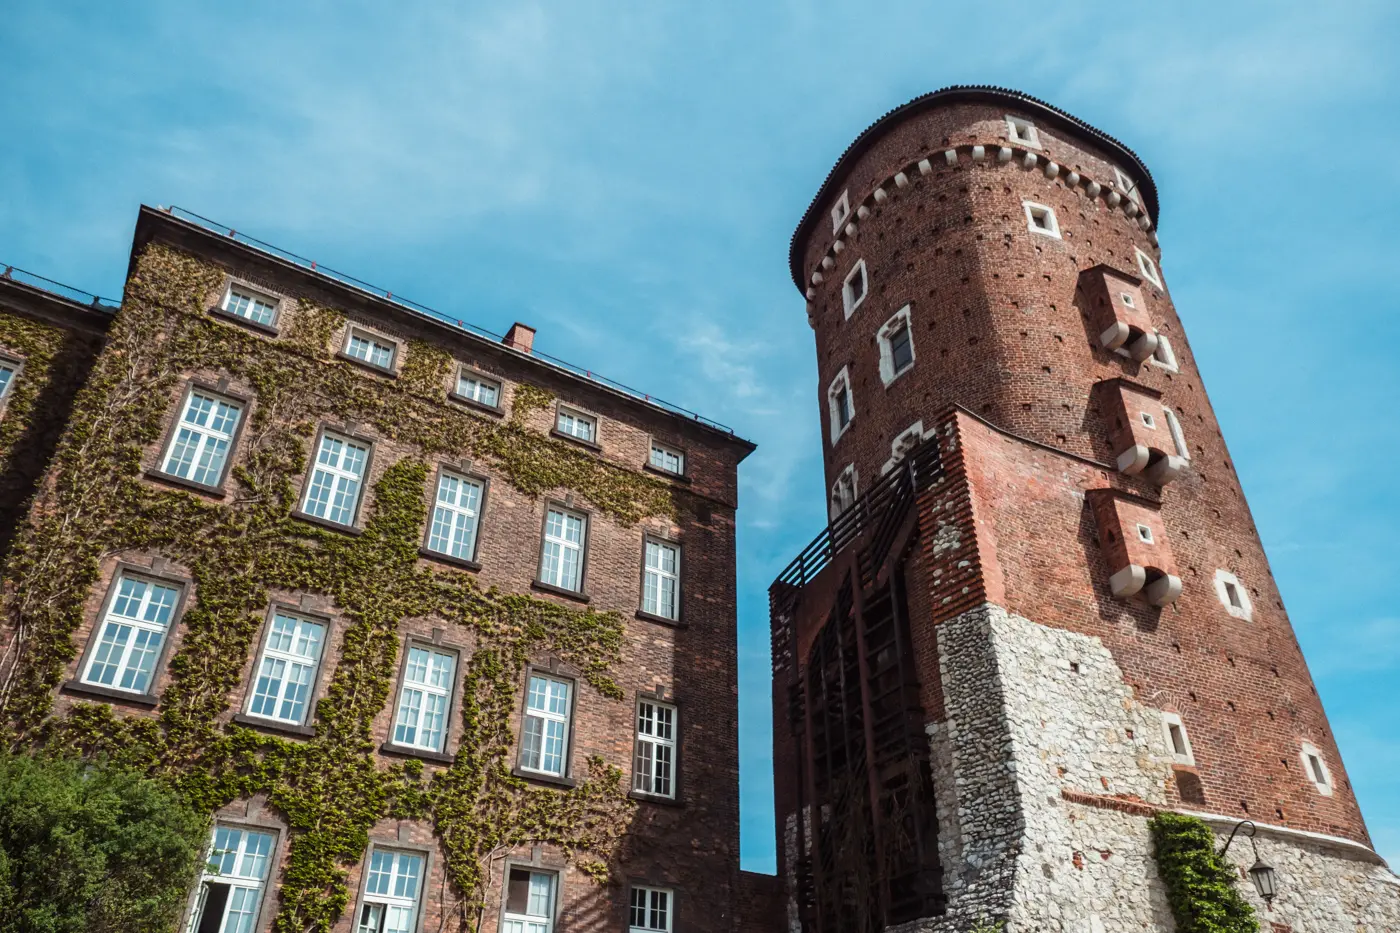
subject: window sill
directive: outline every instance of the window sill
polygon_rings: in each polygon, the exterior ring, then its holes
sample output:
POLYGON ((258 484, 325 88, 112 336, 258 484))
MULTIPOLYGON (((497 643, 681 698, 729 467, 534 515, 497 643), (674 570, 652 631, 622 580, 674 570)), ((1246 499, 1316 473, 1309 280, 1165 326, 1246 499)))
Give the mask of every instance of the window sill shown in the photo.
POLYGON ((691 478, 683 473, 676 473, 671 471, 656 467, 649 463, 643 465, 644 471, 682 483, 689 484, 692 482, 691 478))
POLYGON ((397 378, 398 374, 396 370, 392 367, 383 367, 360 359, 349 355, 342 350, 336 353, 336 358, 347 362, 359 367, 390 378, 397 378))
POLYGON ((310 738, 316 736, 316 730, 314 726, 290 723, 244 713, 237 713, 232 718, 232 722, 259 730, 310 738))
POLYGON ((415 758, 430 762, 445 764, 451 764, 455 762, 455 756, 440 752, 400 745, 390 742, 384 742, 379 749, 379 753, 400 757, 415 758))
POLYGON ((153 481, 194 491, 209 496, 221 499, 226 498, 227 494, 221 486, 215 486, 202 483, 167 473, 161 470, 152 468, 145 471, 145 476, 153 481))
POLYGON ((503 417, 504 411, 499 405, 491 406, 466 396, 461 395, 453 391, 448 393, 448 399, 478 411, 497 417, 503 417))
POLYGON ((650 613, 640 609, 635 612, 635 618, 640 620, 662 625, 673 628, 683 629, 688 627, 687 623, 679 619, 674 619, 650 613))
POLYGON ((216 307, 209 309, 209 313, 218 318, 266 335, 274 337, 279 336, 279 329, 274 325, 267 325, 232 313, 222 308, 216 307))
POLYGON ((64 683, 60 689, 65 693, 82 694, 126 703, 147 708, 153 708, 157 706, 159 698, 153 694, 145 693, 136 693, 99 685, 87 683, 77 679, 73 679, 64 683))
POLYGON ((296 509, 290 514, 293 518, 349 535, 356 536, 363 534, 363 529, 352 525, 347 525, 319 517, 296 509))
POLYGON ((594 442, 585 440, 562 432, 555 428, 550 431, 550 436, 582 447, 597 453, 602 453, 602 446, 594 442))
POLYGON ((685 808, 684 802, 677 798, 661 796, 633 790, 627 795, 630 799, 655 805, 673 808, 685 808))
POLYGON ((477 561, 460 558, 430 549, 426 547, 419 547, 419 553, 420 557, 455 567, 475 572, 481 570, 481 564, 477 561))
POLYGON ((570 777, 554 775, 524 769, 517 765, 511 769, 511 773, 514 777, 531 782, 561 788, 570 789, 577 786, 577 782, 570 777))
POLYGON ((912 371, 914 367, 914 363, 910 363, 909 365, 891 375, 888 379, 885 379, 882 372, 882 381, 883 385, 886 390, 890 389, 901 377, 912 371))
POLYGON ((535 579, 530 585, 533 589, 586 604, 590 602, 591 598, 587 593, 565 589, 535 579))
POLYGON ((1199 775, 1199 771, 1197 767, 1194 763, 1187 763, 1174 760, 1171 766, 1174 772, 1184 772, 1199 775))

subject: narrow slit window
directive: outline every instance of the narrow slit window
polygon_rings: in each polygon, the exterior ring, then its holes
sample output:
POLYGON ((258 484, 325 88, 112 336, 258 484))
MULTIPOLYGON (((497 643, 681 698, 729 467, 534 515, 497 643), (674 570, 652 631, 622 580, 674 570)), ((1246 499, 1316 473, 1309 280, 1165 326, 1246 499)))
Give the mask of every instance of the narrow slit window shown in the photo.
POLYGON ((851 212, 848 191, 843 191, 836 203, 832 208, 830 214, 832 222, 832 228, 833 234, 838 234, 849 217, 851 212))
POLYGON ((662 471, 679 475, 684 474, 684 453, 652 441, 649 462, 652 467, 662 471))
POLYGON ((393 343, 379 339, 365 332, 352 329, 345 351, 347 356, 381 369, 392 369, 396 349, 393 343))
POLYGON ((322 435, 302 510, 312 516, 343 525, 352 526, 356 518, 364 472, 369 452, 368 446, 327 433, 322 435))
POLYGON ((423 854, 375 848, 371 853, 367 870, 365 891, 354 933, 412 933, 416 925, 425 859, 423 854))
POLYGON ((551 872, 532 871, 524 868, 511 867, 507 875, 505 903, 501 933, 553 933, 557 890, 557 875, 551 872))
POLYGON ((236 403, 204 391, 192 389, 188 395, 177 427, 171 438, 162 468, 163 472, 207 486, 219 486, 222 482, 230 450, 241 417, 242 407, 236 403))
POLYGON ((1174 411, 1164 407, 1163 411, 1177 456, 1187 461, 1191 460, 1189 448, 1185 441, 1184 434, 1180 421, 1174 411))
POLYGON ((451 698, 455 660, 455 654, 417 645, 410 645, 405 665, 393 737, 394 744, 441 753, 444 747, 445 729, 451 698))
POLYGON ((877 340, 880 356, 880 376, 886 387, 915 364, 915 353, 910 315, 910 306, 903 307, 883 325, 877 334, 877 340))
POLYGON ((854 417, 853 401, 847 369, 843 368, 829 387, 828 392, 831 438, 833 444, 842 436, 854 417))
POLYGON ((566 409, 560 408, 557 414, 556 428, 560 433, 588 443, 596 443, 597 421, 593 417, 566 409))
POLYGON ((632 886, 630 896, 630 908, 629 933, 672 933, 672 902, 673 898, 671 890, 644 886, 632 886))
POLYGON ((1233 573, 1220 568, 1215 575, 1215 585, 1218 597, 1230 616, 1252 622, 1252 603, 1248 591, 1233 573))
POLYGON ((679 614, 679 585, 680 551, 679 546, 657 539, 647 538, 645 542, 643 599, 642 608, 644 612, 667 619, 676 620, 679 614))
POLYGON ((222 309, 229 314, 269 328, 275 325, 277 314, 277 301, 237 286, 231 286, 226 293, 222 309))
POLYGON ((272 833, 218 825, 213 830, 208 857, 200 881, 187 933, 249 933, 253 930, 264 893, 275 838, 272 833))
POLYGON ((1305 775, 1313 784, 1319 793, 1325 796, 1333 796, 1333 781, 1321 751, 1309 742, 1303 742, 1301 752, 1305 775))
POLYGON ((157 662, 179 600, 180 590, 173 586, 144 579, 122 572, 114 582, 114 592, 101 624, 97 643, 82 677, 83 682, 138 694, 146 693, 150 687, 157 662))
POLYGON ((566 771, 569 738, 571 682, 537 674, 533 674, 529 681, 521 744, 520 767, 524 770, 562 777, 566 771))
POLYGON ((269 626, 249 708, 250 715, 298 725, 306 722, 309 698, 313 690, 326 632, 326 625, 275 609, 269 626))
POLYGON ((864 260, 859 260, 843 282, 843 300, 845 315, 848 319, 864 300, 868 292, 868 278, 866 266, 864 260))
POLYGON ((493 408, 499 407, 500 387, 499 383, 469 371, 464 370, 459 373, 456 392, 459 397, 475 402, 483 406, 493 408))
POLYGON ((544 535, 540 573, 540 581, 548 585, 571 591, 580 591, 581 584, 585 527, 585 519, 581 516, 558 509, 551 508, 547 512, 544 535))
POLYGON ((463 561, 472 561, 475 555, 483 487, 482 483, 444 470, 439 476, 434 510, 427 543, 428 549, 463 561))
POLYGON ((1195 764, 1194 757, 1187 731, 1179 715, 1175 713, 1163 713, 1163 724, 1169 752, 1176 763, 1191 766, 1195 764))
POLYGON ((634 791, 667 798, 675 797, 675 761, 677 718, 677 708, 671 705, 645 699, 638 704, 638 718, 634 762, 634 791))

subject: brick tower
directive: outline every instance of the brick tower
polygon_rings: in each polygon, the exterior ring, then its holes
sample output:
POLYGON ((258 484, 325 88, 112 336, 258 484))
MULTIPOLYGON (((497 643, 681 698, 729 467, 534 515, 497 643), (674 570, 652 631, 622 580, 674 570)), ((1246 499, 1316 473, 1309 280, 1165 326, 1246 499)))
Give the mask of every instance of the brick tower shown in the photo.
MULTIPOLYGON (((1242 819, 1255 822, 1257 852, 1277 869, 1279 892, 1268 906, 1245 880, 1238 887, 1275 931, 1400 930, 1400 888, 1373 849, 1333 736, 1292 630, 1162 272, 1157 236, 1158 195, 1145 164, 1119 141, 1048 104, 1003 88, 953 87, 917 98, 876 121, 843 153, 795 231, 790 263, 815 333, 830 525, 771 588, 778 847, 789 931, 845 932, 919 920, 911 929, 962 932, 983 917, 1015 931, 1173 930, 1146 822, 1163 809, 1194 814, 1224 836, 1242 819)), ((1255 850, 1237 841, 1228 858, 1247 869, 1255 850)))

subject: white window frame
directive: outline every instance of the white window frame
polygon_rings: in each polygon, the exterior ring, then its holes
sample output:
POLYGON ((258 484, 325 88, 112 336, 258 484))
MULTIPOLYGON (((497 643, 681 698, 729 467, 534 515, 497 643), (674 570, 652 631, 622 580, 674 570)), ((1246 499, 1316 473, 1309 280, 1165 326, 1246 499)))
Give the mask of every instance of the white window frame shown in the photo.
POLYGON ((1326 759, 1318 748, 1311 743, 1304 741, 1301 745, 1300 754, 1305 776, 1321 795, 1331 797, 1335 787, 1326 759), (1319 780, 1315 769, 1320 769, 1323 780, 1319 780))
POLYGON ((832 487, 830 505, 830 518, 832 522, 853 505, 858 495, 858 476, 853 464, 848 464, 840 473, 832 487))
POLYGON ((1214 584, 1217 595, 1221 603, 1231 616, 1247 621, 1252 621, 1252 603, 1248 590, 1238 579, 1234 574, 1224 569, 1216 569, 1214 576, 1214 584), (1231 585, 1239 598, 1240 606, 1232 605, 1229 594, 1231 585))
POLYGON ((89 653, 79 682, 135 695, 149 694, 154 684, 162 656, 181 607, 183 588, 180 584, 122 570, 113 579, 101 621, 94 627, 89 653), (119 604, 131 601, 121 585, 127 581, 143 585, 134 610, 119 615, 119 604), (158 618, 164 610, 165 620, 144 618, 151 610, 156 589, 170 592, 170 603, 163 601, 154 609, 158 618), (113 668, 110 682, 103 682, 93 671, 100 665, 113 668), (115 627, 111 641, 107 637, 109 627, 115 627), (124 685, 130 674, 132 684, 124 685), (145 642, 137 648, 138 639, 145 642))
POLYGON ((1041 146, 1036 125, 1031 121, 1008 113, 1005 117, 1008 141, 1040 150, 1041 146))
POLYGON ((647 463, 653 468, 672 475, 684 475, 685 469, 685 456, 684 452, 656 441, 652 439, 647 463), (676 465, 674 469, 666 465, 668 457, 674 459, 676 465))
POLYGON ((1115 186, 1122 195, 1132 200, 1140 209, 1143 205, 1140 192, 1136 182, 1115 164, 1113 168, 1115 179, 1115 186))
POLYGON ((1153 365, 1157 366, 1169 372, 1179 372, 1179 367, 1169 339, 1166 335, 1156 331, 1157 345, 1153 354, 1149 359, 1153 365))
POLYGON ((277 854, 277 834, 271 830, 218 823, 212 830, 203 868, 192 897, 187 933, 194 933, 201 924, 203 911, 207 903, 209 883, 220 884, 230 888, 218 929, 219 933, 231 933, 239 928, 237 921, 230 927, 230 914, 240 893, 244 899, 238 910, 238 914, 249 916, 247 929, 256 930, 265 895, 269 870, 277 854), (225 872, 215 861, 223 862, 229 854, 232 858, 230 870, 225 872), (220 849, 221 832, 224 847, 220 849), (245 899, 252 896, 252 904, 245 899), (236 833, 237 839, 229 838, 236 833))
POLYGON ((556 412, 555 430, 566 437, 596 446, 599 442, 599 418, 595 415, 589 414, 568 406, 559 405, 556 412), (578 426, 587 425, 587 436, 578 433, 578 426))
POLYGON ((345 342, 342 352, 344 356, 378 370, 389 372, 394 370, 397 360, 398 345, 395 341, 359 327, 352 326, 348 328, 345 342), (369 345, 365 356, 361 356, 351 351, 357 339, 369 345), (388 363, 380 363, 375 360, 376 350, 388 350, 388 363))
POLYGON ((252 688, 249 692, 247 715, 273 722, 303 725, 307 722, 311 711, 329 627, 325 621, 309 617, 274 606, 267 623, 262 649, 254 669, 252 688), (284 715, 287 704, 299 704, 301 710, 295 715, 284 715), (272 713, 255 711, 261 698, 266 698, 263 708, 271 704, 272 713), (281 667, 274 685, 269 670, 280 663, 281 667), (290 647, 281 647, 284 639, 290 647), (290 623, 290 631, 283 623, 290 623), (274 638, 280 643, 274 647, 274 638))
POLYGON ((22 362, 8 357, 0 357, 0 373, 4 373, 3 379, 0 383, 0 405, 10 396, 23 368, 22 362))
POLYGON ((633 763, 633 790, 638 793, 669 799, 675 799, 678 785, 678 763, 679 709, 673 704, 650 698, 639 698, 636 709, 633 763))
POLYGON ((546 509, 539 564, 539 581, 547 585, 572 592, 582 592, 589 522, 586 515, 561 506, 549 505, 546 509), (579 522, 579 538, 577 542, 569 541, 568 534, 571 519, 579 522), (551 531, 551 518, 554 514, 560 516, 559 531, 551 531), (570 554, 574 557, 572 574, 566 573, 567 559, 570 554))
POLYGON ((394 746, 440 753, 444 752, 448 735, 458 659, 456 651, 423 642, 407 641, 405 648, 406 653, 400 680, 390 741, 394 746), (430 733, 435 733, 435 739, 424 739, 430 733), (419 654, 423 663, 419 673, 419 654))
POLYGON ((521 771, 556 777, 567 777, 570 764, 572 715, 575 685, 572 680, 557 677, 541 671, 532 670, 527 673, 525 702, 523 712, 518 766, 521 771), (555 770, 547 766, 550 723, 559 726, 559 766, 555 770), (527 741, 532 719, 539 721, 539 746, 533 750, 536 757, 536 765, 527 764, 527 755, 531 754, 527 741), (564 686, 563 712, 551 708, 555 695, 550 686, 564 686), (536 705, 536 681, 541 682, 544 706, 536 705))
POLYGON ((502 383, 466 367, 462 365, 458 371, 454 393, 457 397, 487 408, 501 409, 502 383), (485 401, 480 397, 482 390, 490 389, 494 396, 493 401, 485 401), (463 386, 470 383, 465 392, 463 386))
POLYGON ((1189 735, 1180 715, 1173 712, 1163 712, 1163 734, 1168 752, 1175 763, 1194 767, 1195 761, 1189 735), (1173 726, 1178 730, 1184 748, 1184 752, 1178 750, 1173 735, 1173 726))
POLYGON ((879 350, 879 365, 881 378, 884 385, 888 386, 905 373, 913 369, 917 359, 913 338, 913 331, 910 305, 906 305, 885 322, 877 333, 877 342, 879 350), (895 369, 893 337, 902 327, 908 335, 910 359, 907 365, 900 369, 895 369))
POLYGON ((675 898, 673 889, 642 885, 631 885, 629 893, 629 922, 628 933, 671 933, 674 925, 675 898), (641 905, 638 904, 638 895, 641 895, 641 905), (638 925, 639 918, 642 925, 638 925))
POLYGON ((830 441, 832 445, 838 442, 854 421, 855 417, 855 409, 853 393, 850 382, 848 367, 843 367, 832 381, 827 389, 830 441), (845 423, 841 423, 839 403, 842 388, 843 388, 847 407, 845 423))
POLYGON ((860 258, 854 265, 843 281, 842 290, 842 295, 845 319, 849 319, 864 301, 868 298, 870 291, 870 282, 865 260, 860 258), (858 277, 861 281, 862 289, 858 298, 854 294, 852 284, 858 277))
POLYGON ((1163 413, 1166 419, 1169 432, 1172 438, 1177 455, 1187 462, 1191 459, 1189 450, 1179 418, 1172 409, 1163 405, 1163 413))
POLYGON ((501 933, 553 933, 559 897, 560 877, 558 872, 535 869, 529 866, 507 863, 503 877, 501 933), (536 876, 547 878, 549 886, 545 914, 531 913, 530 894, 527 895, 526 913, 514 913, 508 910, 510 874, 513 870, 528 873, 527 892, 533 889, 533 880, 536 876))
POLYGON ((1139 541, 1149 545, 1155 544, 1153 532, 1150 526, 1140 523, 1135 523, 1139 541))
POLYGON ((1126 307, 1136 309, 1136 300, 1132 293, 1124 291, 1120 291, 1120 300, 1126 307))
POLYGON ((365 881, 359 905, 354 918, 353 933, 416 933, 423 892, 427 882, 428 854, 420 850, 404 849, 373 843, 364 862, 365 881), (412 883, 412 896, 396 893, 406 888, 410 879, 412 883), (373 891, 377 878, 383 878, 384 890, 373 891), (406 864, 416 864, 416 873, 411 874, 405 870, 406 864), (394 925, 390 926, 390 917, 397 913, 394 925), (387 860, 387 864, 380 861, 381 856, 387 860))
POLYGON ((1144 426, 1151 430, 1155 430, 1157 426, 1155 418, 1150 412, 1144 411, 1140 411, 1140 419, 1144 426))
POLYGON ((350 438, 332 431, 323 431, 319 436, 302 498, 301 511, 305 514, 333 524, 354 527, 363 493, 365 476, 373 449, 369 442, 350 438), (336 500, 345 494, 347 483, 353 484, 353 501, 349 508, 348 520, 332 517, 335 513, 345 511, 345 505, 336 505, 336 500), (359 450, 361 454, 357 470, 348 469, 344 466, 347 449, 359 450), (316 506, 321 512, 313 510, 312 496, 318 487, 328 489, 328 498, 321 504, 316 506), (333 452, 335 456, 335 464, 322 463, 322 458, 333 452), (328 446, 328 441, 342 445, 337 449, 328 446), (326 479, 317 481, 322 475, 326 479))
POLYGON ((680 544, 647 534, 644 538, 642 599, 642 611, 654 616, 675 621, 680 617, 682 552, 680 544), (664 566, 664 557, 666 552, 670 552, 673 570, 667 571, 664 566), (662 600, 667 582, 670 586, 669 606, 662 600), (653 566, 653 550, 657 559, 653 566))
POLYGON ((427 535, 424 546, 431 551, 460 561, 474 562, 477 550, 480 528, 480 519, 486 491, 485 482, 445 468, 439 471, 434 496, 433 512, 429 519, 427 535))
POLYGON ((838 236, 851 214, 848 189, 840 195, 830 211, 832 223, 832 233, 838 236))
POLYGON ((1160 289, 1164 289, 1163 281, 1156 263, 1151 257, 1139 248, 1135 248, 1137 263, 1139 270, 1144 277, 1160 289))
POLYGON ((186 392, 176 421, 172 428, 161 463, 161 472, 207 487, 216 488, 222 486, 234 448, 245 407, 243 403, 193 384, 186 392), (194 411, 197 399, 210 404, 199 412, 194 411), (188 459, 175 460, 177 449, 184 454, 188 448, 188 459), (204 421, 191 420, 193 414, 204 421), (225 420, 231 415, 232 422, 225 420))
POLYGON ((1050 206, 1027 200, 1022 202, 1026 217, 1028 229, 1031 233, 1058 239, 1062 238, 1060 229, 1054 209, 1050 206), (1037 218, 1045 220, 1045 226, 1037 225, 1037 218))
POLYGON ((899 434, 891 441, 891 458, 882 466, 881 474, 886 475, 890 472, 904 460, 910 450, 926 436, 922 420, 918 420, 899 434))
POLYGON ((280 300, 259 291, 231 281, 225 290, 219 309, 229 316, 269 329, 276 329, 280 316, 280 300), (260 320, 251 313, 259 304, 270 310, 271 318, 267 321, 260 320), (235 294, 240 298, 246 300, 249 314, 231 307, 235 294))

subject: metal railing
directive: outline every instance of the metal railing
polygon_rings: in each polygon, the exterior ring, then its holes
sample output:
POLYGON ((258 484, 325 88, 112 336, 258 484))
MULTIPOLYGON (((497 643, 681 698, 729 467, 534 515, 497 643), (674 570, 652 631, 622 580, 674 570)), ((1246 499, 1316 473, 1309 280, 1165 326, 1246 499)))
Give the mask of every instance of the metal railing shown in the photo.
MULTIPOLYGON (((310 259, 280 248, 188 210, 173 205, 160 209, 168 214, 325 276, 379 299, 388 301, 421 315, 496 343, 504 341, 502 336, 458 318, 421 304, 347 274, 339 272, 310 259)), ((729 435, 734 435, 734 430, 728 426, 678 405, 664 400, 532 348, 529 355, 569 374, 583 378, 729 435)))
POLYGON ((120 302, 98 296, 8 264, 4 264, 4 270, 0 278, 25 284, 35 288, 102 311, 113 312, 118 309, 120 302))

